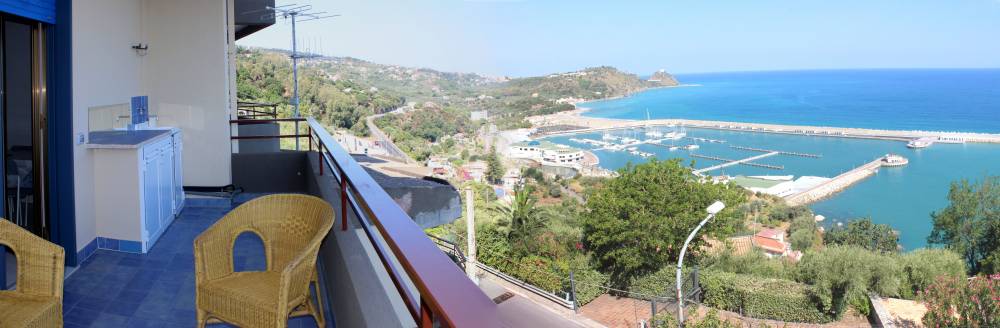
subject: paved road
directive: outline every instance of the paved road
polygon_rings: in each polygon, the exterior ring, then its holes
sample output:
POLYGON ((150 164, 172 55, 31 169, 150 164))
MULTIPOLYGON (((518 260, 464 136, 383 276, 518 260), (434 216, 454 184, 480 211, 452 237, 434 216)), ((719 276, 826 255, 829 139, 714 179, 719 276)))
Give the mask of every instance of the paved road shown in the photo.
MULTIPOLYGON (((581 328, 588 328, 588 327, 566 317, 528 299, 515 294, 513 297, 499 304, 498 309, 500 320, 503 327, 517 328, 524 327, 558 327, 581 328)), ((506 292, 505 288, 487 279, 480 279, 480 287, 490 298, 494 298, 506 292)))
POLYGON ((402 113, 410 110, 409 107, 401 107, 387 112, 366 117, 366 125, 368 128, 373 139, 378 140, 381 146, 385 148, 386 152, 389 156, 400 160, 408 164, 418 163, 417 161, 411 158, 394 144, 391 139, 382 131, 378 128, 374 121, 378 118, 388 114, 402 113))

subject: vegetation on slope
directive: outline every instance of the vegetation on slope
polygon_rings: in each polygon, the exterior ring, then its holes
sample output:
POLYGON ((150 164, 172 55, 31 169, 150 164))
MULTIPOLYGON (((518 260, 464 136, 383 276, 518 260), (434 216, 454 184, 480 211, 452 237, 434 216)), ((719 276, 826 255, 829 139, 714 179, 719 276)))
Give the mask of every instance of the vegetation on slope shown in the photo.
POLYGON ((927 243, 943 245, 950 249, 963 255, 972 273, 1000 273, 1000 176, 987 176, 977 182, 971 182, 965 179, 952 183, 948 196, 950 203, 943 211, 932 213, 933 229, 927 243))
MULTIPOLYGON (((404 97, 389 90, 378 90, 363 82, 344 79, 337 80, 331 79, 323 71, 306 66, 299 69, 300 115, 316 117, 322 123, 337 128, 350 129, 359 135, 367 134, 363 118, 372 114, 385 112, 403 105, 404 97)), ((240 48, 237 57, 237 98, 241 101, 269 103, 278 104, 279 117, 291 117, 293 112, 292 99, 294 95, 292 73, 290 60, 285 54, 277 52, 240 48)))

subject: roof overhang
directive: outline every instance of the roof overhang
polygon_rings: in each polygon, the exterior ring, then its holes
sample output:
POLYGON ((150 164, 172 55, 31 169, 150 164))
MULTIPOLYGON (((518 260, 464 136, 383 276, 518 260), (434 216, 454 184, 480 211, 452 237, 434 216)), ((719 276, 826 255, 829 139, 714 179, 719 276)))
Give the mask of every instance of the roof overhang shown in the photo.
POLYGON ((238 40, 274 24, 276 20, 273 9, 275 5, 275 0, 234 0, 235 32, 235 38, 238 40))

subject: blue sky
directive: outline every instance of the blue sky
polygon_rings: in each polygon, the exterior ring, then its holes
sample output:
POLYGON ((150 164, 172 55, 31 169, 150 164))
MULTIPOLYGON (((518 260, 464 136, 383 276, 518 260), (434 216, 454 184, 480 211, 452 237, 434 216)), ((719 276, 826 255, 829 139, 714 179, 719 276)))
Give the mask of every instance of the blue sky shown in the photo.
MULTIPOLYGON (((316 9, 341 14, 341 17, 299 24, 299 41, 314 51, 337 56, 350 56, 381 63, 431 68, 440 70, 514 76, 540 75, 606 64, 644 75, 662 68, 675 73, 798 69, 1000 67, 1000 0, 762 0, 662 1, 482 0, 371 0, 357 1, 301 0, 294 3, 313 5, 316 9)), ((241 45, 290 49, 290 25, 280 20, 276 25, 239 41, 241 45)), ((279 5, 292 1, 277 0, 279 5)))

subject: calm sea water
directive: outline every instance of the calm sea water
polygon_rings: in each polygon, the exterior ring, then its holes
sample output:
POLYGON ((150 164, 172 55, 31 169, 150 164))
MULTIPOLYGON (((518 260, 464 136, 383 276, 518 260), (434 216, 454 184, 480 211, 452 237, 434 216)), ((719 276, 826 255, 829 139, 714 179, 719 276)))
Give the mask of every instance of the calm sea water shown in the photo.
MULTIPOLYGON (((887 71, 834 71, 715 74, 679 76, 684 83, 697 83, 703 86, 652 90, 629 98, 583 104, 594 109, 587 115, 636 119, 645 118, 647 107, 652 118, 681 118, 770 123, 899 129, 1000 132, 1000 70, 891 70, 887 71)), ((715 175, 807 175, 831 177, 888 153, 900 154, 910 159, 909 165, 899 168, 883 168, 875 175, 824 201, 810 205, 814 211, 827 217, 826 226, 869 215, 875 222, 889 224, 901 233, 901 242, 905 249, 924 247, 931 228, 930 213, 946 206, 949 183, 963 178, 976 179, 988 174, 1000 175, 1000 144, 936 144, 929 148, 917 150, 907 149, 904 142, 693 129, 687 129, 687 136, 723 140, 727 143, 707 143, 685 139, 675 142, 680 145, 696 143, 701 147, 690 153, 735 159, 744 158, 759 154, 730 148, 735 145, 823 155, 818 159, 780 155, 762 159, 758 163, 784 166, 783 171, 739 165, 711 172, 715 175)), ((700 169, 720 162, 690 157, 688 150, 671 151, 662 147, 643 145, 640 150, 653 153, 659 158, 680 158, 700 169)), ((640 163, 646 159, 623 152, 595 151, 603 167, 616 170, 629 162, 640 163)), ((571 141, 567 137, 553 137, 552 141, 588 149, 592 147, 571 141)), ((642 132, 618 131, 618 135, 644 139, 642 132)), ((600 139, 600 134, 583 134, 571 137, 600 139)))
POLYGON ((677 76, 682 83, 701 85, 691 87, 656 89, 622 99, 593 102, 581 105, 593 109, 588 115, 598 117, 644 119, 648 108, 651 118, 680 118, 745 122, 911 130, 956 131, 1000 133, 1000 69, 975 70, 863 70, 721 73, 677 76))

